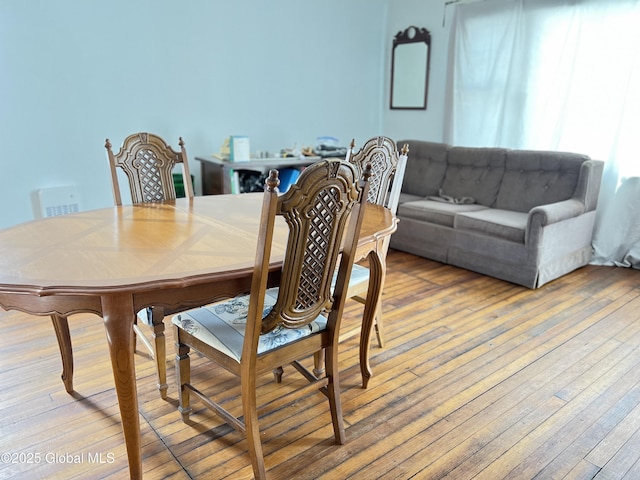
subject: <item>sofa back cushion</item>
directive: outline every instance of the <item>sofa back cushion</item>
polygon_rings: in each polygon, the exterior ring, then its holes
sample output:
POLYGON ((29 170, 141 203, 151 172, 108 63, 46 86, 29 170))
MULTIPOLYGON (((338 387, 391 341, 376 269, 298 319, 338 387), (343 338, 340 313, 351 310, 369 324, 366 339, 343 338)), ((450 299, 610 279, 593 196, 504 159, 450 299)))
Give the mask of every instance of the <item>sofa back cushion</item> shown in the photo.
POLYGON ((456 198, 471 197, 475 200, 475 203, 486 206, 492 206, 496 200, 505 171, 506 149, 500 148, 484 148, 450 147, 447 160, 448 165, 442 187, 443 193, 448 196, 456 198))
POLYGON ((447 166, 447 156, 448 144, 420 141, 402 140, 397 142, 397 146, 400 150, 407 143, 409 147, 408 158, 402 188, 403 193, 424 197, 431 195, 437 195, 442 184, 447 166))
POLYGON ((517 150, 509 150, 507 154, 506 169, 496 203, 496 208, 521 212, 528 212, 536 206, 554 203, 569 199, 573 196, 578 180, 582 163, 590 159, 586 156, 571 153, 517 150))

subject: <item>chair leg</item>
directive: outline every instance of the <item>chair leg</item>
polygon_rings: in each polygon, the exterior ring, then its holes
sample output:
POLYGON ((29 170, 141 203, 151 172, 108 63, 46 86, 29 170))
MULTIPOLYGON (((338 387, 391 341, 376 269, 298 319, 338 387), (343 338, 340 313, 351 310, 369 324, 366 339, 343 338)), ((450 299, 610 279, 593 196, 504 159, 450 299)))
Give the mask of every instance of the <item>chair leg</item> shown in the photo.
MULTIPOLYGON (((385 343, 383 335, 382 314, 382 308, 381 304, 379 304, 376 311, 374 319, 374 326, 379 347, 383 348, 385 343)), ((360 296, 354 296, 353 299, 364 305, 368 304, 367 303, 367 298, 360 296)))
MULTIPOLYGON (((324 365, 325 361, 325 356, 324 349, 320 351, 315 353, 314 356, 314 365, 313 374, 319 378, 324 375, 325 369, 324 365)), ((276 383, 281 383, 284 371, 282 366, 273 369, 274 380, 275 378, 276 383)))
POLYGON ((167 394, 168 386, 166 382, 166 346, 164 318, 164 309, 157 307, 152 307, 151 309, 152 333, 154 341, 154 357, 156 362, 157 378, 157 383, 162 399, 167 399, 167 394))
MULTIPOLYGON (((314 365, 313 374, 318 378, 324 375, 325 369, 325 350, 314 353, 314 365)), ((382 331, 382 317, 381 308, 379 305, 374 320, 374 325, 379 348, 384 348, 384 339, 382 331)), ((273 373, 276 383, 281 383, 283 374, 283 367, 279 367, 273 370, 273 373)), ((365 383, 364 376, 363 378, 363 383, 365 383)), ((365 303, 363 298, 363 303, 365 303)))
POLYGON ((313 374, 318 378, 322 377, 325 372, 325 350, 320 350, 314 354, 314 365, 313 374))
POLYGON ((282 366, 280 366, 272 370, 273 371, 274 379, 276 383, 280 383, 282 382, 282 378, 284 371, 282 366))
POLYGON ((190 359, 189 355, 190 347, 180 342, 178 329, 176 328, 174 333, 176 340, 175 346, 176 352, 175 364, 179 399, 179 405, 178 409, 182 416, 183 422, 187 423, 191 412, 190 401, 190 392, 186 385, 190 383, 190 359))
POLYGON ((381 312, 381 296, 384 283, 386 269, 384 259, 374 252, 368 255, 369 261, 369 271, 370 269, 369 283, 364 310, 360 339, 360 366, 363 384, 363 388, 367 388, 372 372, 370 364, 369 351, 370 343, 376 317, 381 312))
POLYGON ((327 386, 327 390, 335 438, 336 443, 341 445, 345 443, 346 439, 341 403, 339 380, 339 371, 338 366, 337 353, 334 348, 329 348, 325 351, 325 365, 329 382, 327 386))
POLYGON ((246 435, 249 453, 251 459, 255 480, 266 480, 266 471, 258 423, 255 374, 250 373, 248 374, 243 374, 241 379, 242 387, 242 394, 244 421, 246 430, 246 435))
POLYGON ((384 348, 385 344, 383 333, 382 310, 381 305, 379 305, 375 316, 375 321, 374 326, 377 340, 380 348, 384 348))
POLYGON ((62 372, 61 378, 68 393, 73 392, 73 356, 71 340, 68 322, 68 317, 56 314, 52 314, 51 318, 56 335, 61 355, 63 371, 62 372))

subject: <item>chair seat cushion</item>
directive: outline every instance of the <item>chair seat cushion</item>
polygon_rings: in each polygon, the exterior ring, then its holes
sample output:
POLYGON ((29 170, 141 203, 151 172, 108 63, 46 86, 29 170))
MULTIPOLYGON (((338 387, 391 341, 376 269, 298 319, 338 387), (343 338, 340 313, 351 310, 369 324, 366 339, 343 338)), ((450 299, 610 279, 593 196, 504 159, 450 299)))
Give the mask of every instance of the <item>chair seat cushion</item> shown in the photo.
MULTIPOLYGON (((243 295, 232 299, 183 312, 172 317, 172 323, 198 339, 239 362, 240 362, 248 313, 249 295, 243 295)), ((260 336, 258 347, 258 354, 264 353, 326 329, 327 317, 321 316, 303 328, 291 329, 280 326, 268 333, 260 336)), ((273 288, 266 291, 263 317, 268 313, 277 300, 278 288, 273 288)))

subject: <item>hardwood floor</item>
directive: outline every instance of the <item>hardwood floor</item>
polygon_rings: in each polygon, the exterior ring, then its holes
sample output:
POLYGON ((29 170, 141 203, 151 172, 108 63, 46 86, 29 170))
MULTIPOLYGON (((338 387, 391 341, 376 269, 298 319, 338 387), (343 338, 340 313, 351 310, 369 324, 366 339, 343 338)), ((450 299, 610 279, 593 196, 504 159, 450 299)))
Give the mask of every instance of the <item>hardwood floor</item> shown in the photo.
MULTIPOLYGON (((343 340, 341 353, 343 410, 348 441, 344 446, 335 446, 326 399, 319 393, 260 418, 268 473, 272 479, 563 479, 640 479, 640 272, 630 269, 588 266, 534 291, 495 279, 391 250, 384 299, 385 349, 372 344, 373 377, 367 390, 360 388, 356 335, 343 340)), ((0 311, 0 478, 58 479, 129 478, 104 329, 99 318, 87 314, 69 318, 75 355, 75 396, 66 394, 60 379, 61 363, 50 319, 0 311)), ((170 362, 168 399, 164 402, 156 391, 153 361, 142 352, 136 354, 144 474, 146 479, 243 479, 252 475, 245 441, 196 401, 189 426, 178 415, 173 368, 170 362)), ((194 360, 194 379, 202 376, 203 389, 227 399, 232 408, 239 406, 239 388, 232 376, 194 360)), ((266 375, 259 388, 261 398, 270 397, 276 389, 301 380, 291 367, 285 367, 284 385, 278 386, 266 375)), ((345 332, 358 326, 363 306, 350 300, 344 324, 345 332)), ((169 352, 173 352, 171 329, 167 327, 169 352)))

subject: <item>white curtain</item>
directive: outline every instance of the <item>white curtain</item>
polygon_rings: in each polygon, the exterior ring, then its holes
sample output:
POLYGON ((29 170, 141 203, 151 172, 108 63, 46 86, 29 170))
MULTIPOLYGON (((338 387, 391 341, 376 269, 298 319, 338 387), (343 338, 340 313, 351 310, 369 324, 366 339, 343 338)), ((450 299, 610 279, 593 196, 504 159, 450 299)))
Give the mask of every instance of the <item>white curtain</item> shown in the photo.
POLYGON ((449 111, 445 141, 453 145, 488 146, 565 151, 583 153, 606 162, 599 201, 594 241, 594 263, 601 264, 640 267, 640 113, 640 0, 486 0, 473 3, 456 5, 453 17, 448 99, 449 111))

